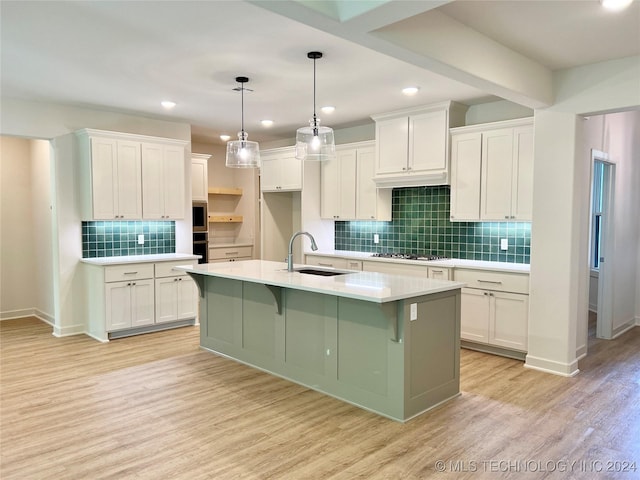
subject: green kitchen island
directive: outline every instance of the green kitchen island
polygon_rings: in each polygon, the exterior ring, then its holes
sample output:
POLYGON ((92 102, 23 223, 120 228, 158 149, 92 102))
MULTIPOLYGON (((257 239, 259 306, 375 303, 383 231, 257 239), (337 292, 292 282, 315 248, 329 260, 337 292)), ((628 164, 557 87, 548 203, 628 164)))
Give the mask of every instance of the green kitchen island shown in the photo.
MULTIPOLYGON (((255 260, 175 267, 187 272, 195 279, 200 291, 200 344, 202 348, 279 376, 398 421, 405 421, 459 394, 460 306, 460 291, 464 283, 416 277, 354 271, 337 275, 288 272, 284 263, 255 260)), ((305 267, 330 274, 345 272, 313 267, 305 267)))

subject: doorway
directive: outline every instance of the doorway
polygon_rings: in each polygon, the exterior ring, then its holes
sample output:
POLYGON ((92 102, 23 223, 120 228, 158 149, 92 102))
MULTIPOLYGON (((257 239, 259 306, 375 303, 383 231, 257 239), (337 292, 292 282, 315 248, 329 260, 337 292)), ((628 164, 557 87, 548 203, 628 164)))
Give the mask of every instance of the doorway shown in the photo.
POLYGON ((607 259, 613 258, 614 240, 613 218, 615 191, 615 164, 611 162, 607 153, 593 149, 591 153, 592 175, 590 230, 590 268, 592 272, 597 272, 597 297, 596 320, 596 338, 611 339, 613 335, 612 321, 613 313, 613 288, 614 274, 607 259))

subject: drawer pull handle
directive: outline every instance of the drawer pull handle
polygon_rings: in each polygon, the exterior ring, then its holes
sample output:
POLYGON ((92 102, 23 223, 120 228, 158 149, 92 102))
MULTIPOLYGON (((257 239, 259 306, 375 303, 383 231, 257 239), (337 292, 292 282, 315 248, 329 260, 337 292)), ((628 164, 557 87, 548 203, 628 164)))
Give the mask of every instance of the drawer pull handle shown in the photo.
POLYGON ((433 273, 443 273, 443 270, 434 270, 436 269, 432 270, 433 273))
POLYGON ((318 262, 318 266, 331 267, 333 267, 333 265, 329 263, 326 263, 318 262))
POLYGON ((502 283, 502 281, 496 281, 484 280, 478 279, 477 281, 480 283, 486 283, 490 284, 501 285, 502 283))
POLYGON ((122 274, 127 275, 133 275, 139 273, 136 271, 132 272, 125 272, 122 274))
POLYGON ((236 255, 240 252, 237 251, 233 251, 235 252, 225 252, 225 255, 236 255))

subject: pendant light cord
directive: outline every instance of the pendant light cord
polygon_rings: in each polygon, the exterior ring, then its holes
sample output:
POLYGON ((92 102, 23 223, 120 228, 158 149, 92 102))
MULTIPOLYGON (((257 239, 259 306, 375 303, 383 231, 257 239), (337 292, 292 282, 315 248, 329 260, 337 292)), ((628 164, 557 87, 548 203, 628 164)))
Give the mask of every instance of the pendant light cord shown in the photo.
POLYGON ((317 127, 316 114, 316 58, 313 58, 313 80, 314 78, 313 85, 313 111, 314 127, 317 127))
POLYGON ((242 83, 240 84, 241 92, 241 130, 244 137, 244 100, 243 102, 244 94, 244 84, 242 83))

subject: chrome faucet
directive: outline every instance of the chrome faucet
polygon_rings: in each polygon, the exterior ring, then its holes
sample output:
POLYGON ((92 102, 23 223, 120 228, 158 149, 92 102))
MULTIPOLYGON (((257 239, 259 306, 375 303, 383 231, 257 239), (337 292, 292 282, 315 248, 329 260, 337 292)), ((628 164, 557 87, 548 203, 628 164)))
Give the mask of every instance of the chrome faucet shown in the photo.
POLYGON ((308 236, 311 242, 311 249, 314 251, 318 250, 314 237, 309 233, 305 231, 299 231, 295 233, 291 237, 289 244, 288 250, 287 265, 287 272, 293 272, 293 241, 297 236, 304 235, 308 236))

